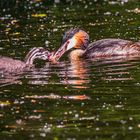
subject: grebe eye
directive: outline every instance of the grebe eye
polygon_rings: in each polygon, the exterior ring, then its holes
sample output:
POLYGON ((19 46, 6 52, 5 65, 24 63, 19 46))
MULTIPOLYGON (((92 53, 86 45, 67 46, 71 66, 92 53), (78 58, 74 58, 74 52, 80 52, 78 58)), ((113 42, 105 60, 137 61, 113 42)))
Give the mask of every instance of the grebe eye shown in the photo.
POLYGON ((45 50, 41 48, 39 50, 41 53, 45 50))
POLYGON ((63 38, 66 34, 65 31, 62 35, 63 38))

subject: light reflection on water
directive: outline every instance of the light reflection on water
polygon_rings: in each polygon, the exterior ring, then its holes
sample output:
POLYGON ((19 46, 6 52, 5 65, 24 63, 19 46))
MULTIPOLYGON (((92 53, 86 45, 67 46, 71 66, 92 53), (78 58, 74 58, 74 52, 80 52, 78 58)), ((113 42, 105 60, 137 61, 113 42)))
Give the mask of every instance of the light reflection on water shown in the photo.
POLYGON ((59 62, 56 64, 52 64, 48 62, 47 61, 43 67, 44 68, 32 68, 28 71, 24 70, 19 75, 13 74, 1 75, 1 79, 0 80, 1 86, 7 85, 8 83, 10 84, 19 83, 17 82, 18 80, 21 85, 23 79, 25 78, 28 82, 28 84, 35 85, 46 85, 50 84, 59 85, 68 85, 78 89, 83 88, 90 88, 90 85, 95 85, 92 83, 94 78, 99 78, 100 80, 109 81, 114 81, 114 80, 118 81, 133 80, 129 72, 129 70, 134 69, 137 67, 137 63, 139 63, 139 57, 133 57, 135 56, 125 59, 122 57, 113 57, 100 59, 90 60, 83 60, 83 59, 76 61, 65 61, 59 62), (51 80, 54 75, 56 79, 53 83, 51 80))
MULTIPOLYGON (((86 128, 86 134, 88 134, 89 136, 91 129, 94 133, 92 135, 96 136, 96 132, 103 136, 102 130, 107 130, 109 136, 114 136, 115 132, 117 136, 116 130, 120 132, 121 129, 133 129, 133 123, 126 119, 131 119, 124 115, 121 111, 128 112, 129 104, 128 100, 132 100, 129 95, 135 90, 136 93, 139 88, 137 81, 133 75, 132 71, 137 71, 139 64, 140 57, 134 57, 130 59, 118 58, 112 58, 89 60, 69 61, 71 60, 64 61, 62 60, 56 64, 52 64, 47 61, 44 66, 40 68, 34 68, 24 72, 18 75, 9 77, 1 78, 1 93, 2 98, 0 103, 2 111, 0 116, 3 121, 2 130, 9 131, 9 135, 15 135, 17 132, 20 136, 20 132, 27 133, 23 135, 29 135, 29 137, 35 137, 39 135, 41 137, 47 137, 51 138, 51 134, 58 129, 61 134, 64 130, 64 137, 68 134, 69 130, 74 129, 78 134, 78 131, 85 131, 84 128, 86 128), (8 118, 12 120, 7 123, 5 122, 8 118), (12 114, 6 115, 11 109, 12 114), (128 104, 128 107, 125 105, 128 104)), ((70 135, 74 136, 73 134, 70 135)))

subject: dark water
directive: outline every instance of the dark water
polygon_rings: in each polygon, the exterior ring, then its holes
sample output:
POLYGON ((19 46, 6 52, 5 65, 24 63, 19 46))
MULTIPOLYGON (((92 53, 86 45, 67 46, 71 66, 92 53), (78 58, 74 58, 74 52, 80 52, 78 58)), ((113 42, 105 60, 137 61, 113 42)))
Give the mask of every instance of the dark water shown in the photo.
MULTIPOLYGON (((140 137, 140 57, 126 58, 111 58, 91 60, 70 61, 67 54, 56 64, 52 64, 48 62, 36 61, 36 67, 21 73, 1 75, 0 82, 0 140, 32 139, 37 140, 48 139, 59 140, 64 139, 71 140, 84 139, 91 140, 89 139, 106 140, 117 139, 138 140, 140 137)), ((23 60, 29 49, 35 46, 38 47, 42 46, 45 47, 45 41, 49 42, 49 50, 51 51, 60 46, 61 36, 66 29, 77 26, 83 28, 89 33, 91 42, 97 40, 104 38, 121 38, 134 41, 138 41, 140 36, 140 26, 139 22, 140 18, 140 8, 139 1, 99 1, 72 1, 56 4, 49 3, 39 0, 21 3, 26 6, 13 7, 1 9, 0 18, 0 53, 1 55, 23 60)))

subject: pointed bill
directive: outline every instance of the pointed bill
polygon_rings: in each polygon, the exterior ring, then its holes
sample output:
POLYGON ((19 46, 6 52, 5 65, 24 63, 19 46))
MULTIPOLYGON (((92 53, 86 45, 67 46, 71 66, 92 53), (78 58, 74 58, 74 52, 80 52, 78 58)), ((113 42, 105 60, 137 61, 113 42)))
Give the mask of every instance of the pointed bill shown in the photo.
POLYGON ((67 51, 73 48, 76 44, 76 40, 77 39, 74 38, 70 39, 66 42, 55 52, 54 53, 51 57, 50 60, 51 61, 55 62, 59 60, 62 55, 67 51))

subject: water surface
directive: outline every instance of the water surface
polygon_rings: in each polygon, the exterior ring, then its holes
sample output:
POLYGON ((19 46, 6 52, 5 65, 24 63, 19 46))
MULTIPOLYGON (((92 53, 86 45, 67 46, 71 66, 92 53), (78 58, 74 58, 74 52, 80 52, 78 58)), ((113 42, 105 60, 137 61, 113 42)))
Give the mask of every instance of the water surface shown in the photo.
MULTIPOLYGON (((117 139, 139 139, 140 125, 140 56, 130 57, 123 57, 102 58, 93 60, 87 60, 71 61, 66 53, 57 64, 52 64, 48 62, 36 61, 36 67, 29 70, 14 74, 1 74, 0 81, 0 139, 36 139, 40 140, 45 139, 52 139, 57 140, 65 139, 69 140, 82 139, 102 139, 106 140, 117 139)), ((21 8, 6 8, 1 10, 0 17, 1 21, 0 26, 0 53, 1 55, 23 60, 30 48, 43 46, 52 51, 60 46, 61 38, 62 33, 69 28, 77 26, 84 29, 89 33, 91 42, 97 40, 104 38, 120 38, 135 41, 139 40, 139 1, 105 1, 101 2, 85 1, 62 3, 55 4, 38 0, 21 3, 25 6, 21 8)))

